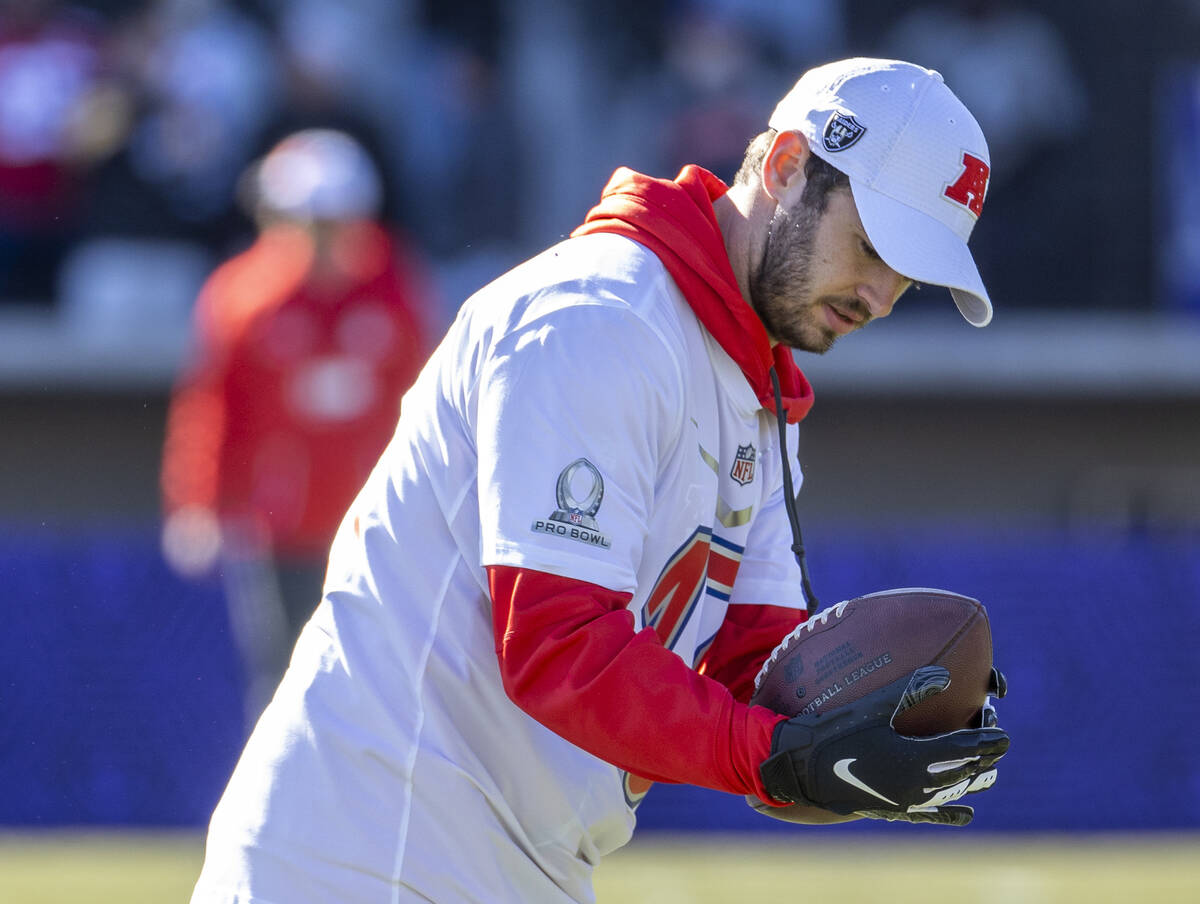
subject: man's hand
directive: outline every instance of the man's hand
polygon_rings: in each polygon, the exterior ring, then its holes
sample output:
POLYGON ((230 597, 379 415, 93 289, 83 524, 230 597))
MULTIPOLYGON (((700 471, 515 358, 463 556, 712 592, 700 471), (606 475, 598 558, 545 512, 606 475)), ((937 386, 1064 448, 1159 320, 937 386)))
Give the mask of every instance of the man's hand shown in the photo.
MULTIPOLYGON (((927 666, 854 702, 823 715, 799 715, 779 724, 774 733, 771 756, 759 767, 767 791, 778 801, 819 807, 844 815, 855 813, 872 818, 966 826, 974 815, 971 807, 948 805, 966 794, 984 790, 995 782, 995 764, 1009 748, 1009 736, 995 725, 994 709, 985 706, 978 726, 928 738, 905 737, 891 727, 895 715, 949 686, 949 671, 939 666, 927 666)), ((1002 697, 1005 682, 999 672, 994 672, 993 692, 1002 697)))
POLYGON ((161 536, 161 549, 166 561, 176 573, 189 578, 201 577, 211 571, 215 565, 221 548, 222 534, 220 523, 215 513, 205 508, 194 506, 184 506, 166 517, 161 536))

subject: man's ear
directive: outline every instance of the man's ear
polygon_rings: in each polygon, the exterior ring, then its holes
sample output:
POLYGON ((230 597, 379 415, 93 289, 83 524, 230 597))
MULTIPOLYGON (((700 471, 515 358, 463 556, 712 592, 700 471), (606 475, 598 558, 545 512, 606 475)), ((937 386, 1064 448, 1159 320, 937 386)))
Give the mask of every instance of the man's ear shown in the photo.
POLYGON ((778 204, 789 207, 793 199, 798 198, 806 182, 805 167, 811 153, 807 138, 799 131, 781 131, 776 136, 763 161, 762 184, 764 191, 778 204))

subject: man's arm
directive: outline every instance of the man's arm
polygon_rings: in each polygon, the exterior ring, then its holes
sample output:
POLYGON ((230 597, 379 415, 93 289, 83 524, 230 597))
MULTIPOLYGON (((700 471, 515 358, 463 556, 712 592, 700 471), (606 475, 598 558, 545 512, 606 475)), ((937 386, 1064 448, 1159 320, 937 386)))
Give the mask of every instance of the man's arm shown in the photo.
POLYGON ((606 761, 650 780, 693 784, 733 793, 767 795, 758 766, 770 754, 772 734, 782 716, 737 702, 725 686, 692 670, 680 657, 663 646, 652 628, 635 633, 633 616, 626 607, 631 595, 580 581, 531 570, 491 565, 488 570, 497 654, 506 691, 518 706, 557 734, 606 761))
POLYGON ((725 619, 697 671, 718 681, 730 690, 736 700, 747 704, 754 690, 755 677, 765 660, 780 642, 808 617, 803 609, 770 605, 736 604, 729 606, 725 619))

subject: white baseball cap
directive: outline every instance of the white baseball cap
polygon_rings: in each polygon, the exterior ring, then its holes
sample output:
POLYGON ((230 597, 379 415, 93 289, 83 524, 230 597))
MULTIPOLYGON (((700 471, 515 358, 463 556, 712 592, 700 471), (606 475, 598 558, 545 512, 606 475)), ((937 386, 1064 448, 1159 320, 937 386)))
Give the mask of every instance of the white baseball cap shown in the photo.
POLYGON ((327 129, 308 129, 291 134, 274 146, 255 169, 255 200, 272 211, 293 218, 309 219, 348 220, 373 216, 382 201, 381 180, 376 166, 364 148, 346 133, 327 129))
POLYGON ((980 328, 990 323, 993 308, 966 242, 982 209, 990 171, 990 158, 984 135, 971 113, 949 89, 939 73, 907 62, 855 57, 810 69, 778 104, 768 123, 776 131, 799 131, 808 138, 813 153, 847 175, 860 218, 877 253, 893 270, 919 283, 946 286, 967 322, 980 328))

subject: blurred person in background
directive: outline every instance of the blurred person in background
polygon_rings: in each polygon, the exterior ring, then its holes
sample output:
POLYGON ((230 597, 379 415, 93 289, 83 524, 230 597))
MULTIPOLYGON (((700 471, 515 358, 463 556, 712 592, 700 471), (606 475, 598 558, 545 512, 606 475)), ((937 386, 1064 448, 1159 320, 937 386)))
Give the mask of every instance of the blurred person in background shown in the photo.
POLYGON ((128 102, 113 80, 104 56, 108 25, 100 16, 54 0, 3 0, 0 4, 0 301, 23 301, 48 304, 53 300, 55 276, 61 259, 79 231, 82 207, 91 171, 117 148, 128 125, 128 102))
POLYGON ((285 138, 244 176, 243 187, 261 231, 251 247, 218 268, 205 284, 195 307, 195 358, 177 385, 169 410, 162 467, 164 522, 161 545, 166 559, 181 575, 200 576, 219 566, 229 603, 231 622, 249 673, 248 716, 253 719, 282 671, 292 642, 318 601, 329 544, 340 519, 394 430, 401 396, 415 378, 427 354, 425 315, 431 300, 418 259, 375 218, 381 199, 378 169, 364 149, 344 133, 309 129, 285 138))

